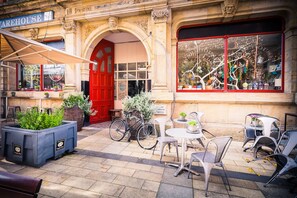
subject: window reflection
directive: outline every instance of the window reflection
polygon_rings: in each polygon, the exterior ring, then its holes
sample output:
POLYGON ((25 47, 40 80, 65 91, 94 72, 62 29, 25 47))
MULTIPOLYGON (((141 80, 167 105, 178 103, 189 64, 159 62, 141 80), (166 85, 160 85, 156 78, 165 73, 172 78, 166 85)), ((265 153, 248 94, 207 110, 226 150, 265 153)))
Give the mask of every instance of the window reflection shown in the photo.
POLYGON ((63 89, 65 82, 65 65, 63 64, 58 64, 56 65, 44 65, 43 68, 44 81, 44 85, 43 85, 45 90, 51 90, 51 89, 55 90, 59 90, 63 89))
POLYGON ((19 80, 18 85, 19 89, 28 90, 32 90, 34 89, 39 90, 40 88, 40 66, 38 65, 27 65, 25 66, 21 66, 19 67, 21 72, 20 72, 19 76, 19 80))

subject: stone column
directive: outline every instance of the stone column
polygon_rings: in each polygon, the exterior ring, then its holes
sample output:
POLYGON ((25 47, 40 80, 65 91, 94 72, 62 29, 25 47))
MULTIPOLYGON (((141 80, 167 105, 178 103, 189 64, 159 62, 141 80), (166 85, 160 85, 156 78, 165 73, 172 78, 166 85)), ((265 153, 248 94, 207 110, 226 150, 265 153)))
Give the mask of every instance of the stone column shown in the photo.
POLYGON ((171 75, 170 68, 168 62, 170 58, 168 55, 171 54, 166 52, 169 51, 170 46, 167 41, 167 34, 170 39, 170 31, 169 33, 170 28, 166 27, 171 20, 169 20, 171 16, 170 9, 167 7, 164 8, 157 8, 152 11, 151 15, 153 23, 153 30, 152 34, 153 38, 153 60, 152 64, 153 80, 153 85, 152 89, 156 91, 159 90, 165 90, 169 91, 168 83, 170 83, 171 75))
POLYGON ((285 92, 288 93, 295 93, 295 101, 297 105, 297 54, 297 49, 296 45, 297 41, 297 27, 293 27, 285 31, 285 63, 285 83, 284 81, 285 87, 285 92))
MULTIPOLYGON (((62 22, 62 26, 65 34, 65 51, 73 55, 77 54, 76 53, 76 47, 75 49, 76 43, 76 30, 77 26, 75 21, 71 20, 72 21, 67 21, 64 19, 60 22, 62 22)), ((64 90, 69 91, 73 91, 77 90, 76 84, 77 78, 77 72, 75 64, 67 64, 65 70, 65 85, 64 90)))

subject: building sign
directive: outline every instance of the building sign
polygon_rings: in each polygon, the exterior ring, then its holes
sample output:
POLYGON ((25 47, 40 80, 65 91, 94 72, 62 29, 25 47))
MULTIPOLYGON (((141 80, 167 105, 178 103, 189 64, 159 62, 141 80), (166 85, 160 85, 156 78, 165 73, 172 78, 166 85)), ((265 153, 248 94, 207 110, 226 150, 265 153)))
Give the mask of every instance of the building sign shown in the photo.
POLYGON ((0 29, 2 28, 6 28, 11 27, 20 26, 32 24, 44 22, 53 20, 54 18, 54 12, 52 11, 47 11, 49 12, 44 12, 27 15, 4 19, 0 19, 0 29))
POLYGON ((157 104, 159 105, 155 105, 155 109, 154 114, 166 114, 166 105, 162 104, 157 104))

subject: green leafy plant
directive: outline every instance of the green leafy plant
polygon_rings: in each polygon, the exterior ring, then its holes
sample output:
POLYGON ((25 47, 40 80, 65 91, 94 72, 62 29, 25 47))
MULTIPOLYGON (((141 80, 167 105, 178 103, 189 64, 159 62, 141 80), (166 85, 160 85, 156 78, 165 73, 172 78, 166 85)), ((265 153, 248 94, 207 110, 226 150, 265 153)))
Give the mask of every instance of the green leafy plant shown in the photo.
POLYGON ((80 95, 69 95, 68 97, 63 100, 62 107, 67 108, 71 108, 77 105, 80 109, 81 109, 88 115, 94 115, 98 112, 93 109, 92 108, 92 101, 89 101, 89 97, 84 96, 80 95))
POLYGON ((61 125, 62 124, 63 116, 64 114, 63 109, 57 109, 51 114, 50 115, 44 112, 40 112, 34 109, 23 112, 18 112, 17 115, 17 119, 19 124, 21 128, 35 130, 40 130, 50 128, 61 125))
POLYGON ((151 99, 151 95, 150 94, 145 92, 141 92, 141 93, 136 95, 133 97, 129 97, 129 96, 122 100, 123 108, 124 111, 130 111, 135 109, 141 112, 145 120, 150 120, 152 117, 154 113, 155 109, 154 103, 151 99))
POLYGON ((184 112, 180 112, 179 116, 180 115, 182 117, 186 117, 188 115, 184 112))
POLYGON ((188 125, 191 126, 197 126, 197 121, 193 120, 192 120, 188 122, 188 125))
POLYGON ((47 92, 45 92, 44 95, 47 99, 49 97, 49 93, 47 92))

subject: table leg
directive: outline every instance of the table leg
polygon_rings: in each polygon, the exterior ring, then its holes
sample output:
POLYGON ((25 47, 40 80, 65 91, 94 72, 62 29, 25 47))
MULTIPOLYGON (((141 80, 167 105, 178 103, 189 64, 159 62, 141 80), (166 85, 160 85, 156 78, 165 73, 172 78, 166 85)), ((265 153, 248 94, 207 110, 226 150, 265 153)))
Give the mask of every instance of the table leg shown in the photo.
POLYGON ((176 164, 169 164, 167 165, 172 166, 178 168, 175 172, 174 175, 176 177, 184 170, 188 171, 196 175, 198 175, 200 174, 192 170, 188 169, 189 163, 185 163, 184 160, 185 162, 185 157, 186 141, 184 137, 182 140, 182 149, 180 163, 181 161, 180 165, 176 164))

